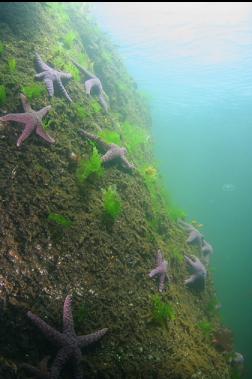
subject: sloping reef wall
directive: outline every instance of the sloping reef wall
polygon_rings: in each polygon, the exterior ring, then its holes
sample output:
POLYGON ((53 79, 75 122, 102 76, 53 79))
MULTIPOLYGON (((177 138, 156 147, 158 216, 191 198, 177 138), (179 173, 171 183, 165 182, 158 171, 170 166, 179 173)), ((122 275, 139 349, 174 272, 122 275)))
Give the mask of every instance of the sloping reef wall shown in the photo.
MULTIPOLYGON (((146 99, 127 72, 110 41, 101 32, 82 3, 7 3, 0 4, 0 115, 24 112, 20 99, 20 93, 24 93, 35 111, 51 104, 50 112, 43 120, 43 128, 56 142, 50 144, 33 132, 18 148, 16 142, 23 130, 21 123, 0 121, 0 377, 5 379, 33 377, 21 366, 25 363, 44 369, 39 363, 49 356, 48 367, 49 372, 58 350, 31 321, 27 316, 29 309, 57 330, 62 331, 62 310, 65 297, 71 293, 74 324, 77 335, 84 335, 108 327, 107 333, 98 341, 82 350, 81 364, 85 378, 223 378, 231 378, 225 352, 219 351, 213 343, 213 333, 221 327, 215 305, 216 299, 209 272, 204 288, 188 288, 183 281, 190 275, 184 260, 184 253, 199 255, 199 248, 186 245, 186 233, 178 227, 177 218, 183 216, 181 212, 171 207, 161 183, 152 153, 151 122, 146 99), (49 97, 44 81, 34 79, 38 69, 35 63, 35 51, 39 54, 44 62, 58 70, 71 73, 73 79, 62 81, 72 101, 71 103, 56 86, 54 97, 49 97), (128 149, 127 159, 135 165, 134 169, 125 168, 119 158, 101 165, 101 151, 98 145, 91 142, 80 133, 81 129, 98 136, 108 143, 114 142, 128 149), (86 95, 84 84, 88 77, 75 66, 72 59, 96 75, 101 81, 110 107, 108 112, 102 107, 96 94, 86 95), (169 278, 162 292, 158 292, 158 278, 150 278, 148 274, 155 266, 157 249, 161 249, 169 265, 169 278)), ((61 372, 61 378, 74 378, 70 361, 61 372)))

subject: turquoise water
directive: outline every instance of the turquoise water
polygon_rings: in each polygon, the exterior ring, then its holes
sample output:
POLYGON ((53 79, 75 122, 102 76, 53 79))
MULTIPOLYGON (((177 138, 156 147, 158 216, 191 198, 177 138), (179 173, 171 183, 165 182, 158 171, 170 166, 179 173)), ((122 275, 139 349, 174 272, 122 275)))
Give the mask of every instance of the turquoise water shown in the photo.
POLYGON ((225 324, 234 330, 236 349, 244 355, 246 362, 246 379, 252 379, 252 197, 252 3, 144 3, 93 3, 93 11, 102 29, 108 33, 116 44, 130 72, 137 82, 139 89, 147 94, 152 112, 156 154, 166 183, 175 202, 186 211, 189 220, 195 219, 204 224, 204 233, 207 240, 213 244, 215 250, 212 260, 212 267, 218 296, 222 305, 221 311, 225 324))

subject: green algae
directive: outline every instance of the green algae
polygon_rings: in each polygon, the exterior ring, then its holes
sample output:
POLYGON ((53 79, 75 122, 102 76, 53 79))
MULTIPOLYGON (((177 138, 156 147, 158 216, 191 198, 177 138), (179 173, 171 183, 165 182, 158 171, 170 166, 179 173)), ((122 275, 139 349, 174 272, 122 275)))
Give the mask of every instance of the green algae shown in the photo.
POLYGON ((75 32, 71 31, 70 31, 64 36, 63 41, 64 45, 69 49, 70 48, 73 46, 74 42, 77 38, 77 34, 75 32))
POLYGON ((4 42, 0 41, 0 55, 2 55, 2 53, 3 53, 5 48, 3 43, 4 42))
POLYGON ((48 220, 54 222, 59 225, 66 228, 70 227, 73 223, 73 222, 64 216, 60 214, 54 213, 50 213, 47 218, 48 220))
POLYGON ((8 60, 8 64, 9 72, 11 73, 15 73, 16 71, 16 60, 15 58, 11 58, 8 60))
POLYGON ((28 97, 29 100, 32 100, 38 98, 44 94, 45 94, 46 91, 44 86, 41 84, 37 84, 35 83, 29 86, 24 86, 21 88, 21 92, 28 97))
POLYGON ((106 142, 106 143, 111 144, 111 143, 116 144, 120 146, 121 144, 121 140, 120 136, 117 132, 105 129, 100 132, 99 133, 99 137, 106 142))
POLYGON ((81 159, 79 163, 78 167, 76 171, 76 177, 79 183, 82 184, 90 175, 95 174, 101 177, 104 173, 104 169, 102 166, 102 162, 100 154, 99 154, 97 149, 94 145, 91 157, 87 160, 81 159))
POLYGON ((167 322, 170 320, 175 320, 176 318, 176 314, 174 309, 171 304, 162 301, 161 296, 159 295, 154 295, 152 300, 153 302, 152 317, 152 321, 160 326, 165 327, 167 327, 167 322))
POLYGON ((114 220, 121 214, 122 210, 122 202, 116 187, 116 185, 110 185, 107 189, 103 190, 103 206, 106 213, 109 216, 114 220))
POLYGON ((0 105, 3 105, 5 103, 6 99, 6 90, 4 85, 0 85, 0 105))

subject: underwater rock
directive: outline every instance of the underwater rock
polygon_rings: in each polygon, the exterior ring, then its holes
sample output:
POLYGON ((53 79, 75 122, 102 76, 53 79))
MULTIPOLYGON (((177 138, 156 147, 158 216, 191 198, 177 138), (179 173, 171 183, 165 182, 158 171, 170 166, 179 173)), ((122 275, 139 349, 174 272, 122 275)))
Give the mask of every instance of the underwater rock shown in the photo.
POLYGON ((39 54, 35 52, 36 56, 36 62, 39 67, 39 69, 43 71, 38 74, 34 76, 38 79, 43 79, 44 83, 45 83, 48 90, 49 95, 51 98, 54 94, 54 83, 57 83, 61 91, 67 99, 71 102, 72 102, 72 100, 68 94, 62 83, 61 79, 71 79, 72 75, 68 73, 61 72, 54 69, 43 62, 39 54))
POLYGON ((65 299, 63 311, 63 333, 58 332, 57 330, 51 327, 39 317, 29 311, 27 315, 31 320, 42 332, 49 340, 59 347, 59 350, 51 368, 51 372, 50 379, 56 379, 59 377, 60 373, 67 361, 71 360, 74 371, 74 379, 81 379, 83 378, 81 363, 81 348, 92 344, 98 340, 107 332, 107 328, 102 329, 90 334, 82 336, 76 336, 73 319, 71 305, 71 297, 69 294, 65 299))
POLYGON ((162 251, 159 249, 157 253, 156 260, 156 265, 158 266, 149 273, 149 277, 158 276, 159 276, 159 292, 162 292, 164 288, 164 284, 166 277, 169 281, 170 279, 168 275, 168 263, 164 258, 162 251))
POLYGON ((119 159, 122 165, 128 169, 132 170, 135 166, 126 159, 127 150, 125 147, 121 147, 113 143, 109 144, 106 143, 97 136, 91 134, 83 130, 80 130, 81 134, 85 137, 93 141, 97 142, 100 146, 106 152, 101 158, 104 163, 107 162, 115 160, 115 159, 119 159))
POLYGON ((201 281, 205 281, 206 275, 207 275, 207 271, 203 264, 202 263, 196 256, 192 255, 189 257, 185 255, 185 259, 194 272, 188 279, 186 279, 184 283, 187 285, 190 285, 196 282, 201 281))
POLYGON ((42 118, 48 113, 51 108, 51 106, 44 107, 38 111, 34 111, 31 107, 29 103, 27 97, 20 93, 20 96, 25 113, 10 114, 0 117, 0 121, 13 121, 25 124, 25 128, 17 142, 18 147, 27 139, 32 132, 34 132, 40 137, 49 143, 53 143, 56 141, 48 135, 45 131, 42 126, 42 118))
POLYGON ((103 89, 100 79, 94 75, 89 71, 80 65, 72 59, 72 61, 76 67, 77 67, 88 76, 91 78, 87 80, 86 79, 85 84, 86 94, 91 95, 92 90, 95 89, 98 93, 98 98, 101 105, 107 114, 109 107, 109 106, 106 100, 106 95, 103 89))

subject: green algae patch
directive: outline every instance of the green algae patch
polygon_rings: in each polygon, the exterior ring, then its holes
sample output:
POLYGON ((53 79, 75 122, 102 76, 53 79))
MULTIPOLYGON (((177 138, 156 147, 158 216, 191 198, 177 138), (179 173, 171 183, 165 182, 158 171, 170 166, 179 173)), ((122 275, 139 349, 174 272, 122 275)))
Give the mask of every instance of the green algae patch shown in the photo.
POLYGON ((167 327, 168 324, 167 324, 169 320, 175 320, 176 316, 176 315, 175 311, 171 304, 165 302, 161 299, 160 295, 154 295, 152 301, 153 301, 152 318, 153 323, 163 327, 167 327))
POLYGON ((4 85, 0 85, 0 105, 3 105, 5 103, 6 99, 6 90, 4 85))
POLYGON ((100 132, 99 133, 99 137, 107 143, 110 144, 112 143, 120 146, 121 142, 120 136, 117 132, 105 129, 100 132))
POLYGON ((38 98, 47 92, 46 91, 45 87, 41 84, 38 84, 34 83, 33 85, 28 86, 24 86, 21 88, 21 92, 28 97, 29 100, 32 100, 38 98))
POLYGON ((11 58, 8 60, 8 64, 9 72, 11 73, 15 73, 16 71, 16 60, 15 58, 11 58))
POLYGON ((79 163, 78 167, 76 171, 76 176, 77 180, 81 185, 90 175, 95 174, 101 177, 104 173, 104 169, 102 166, 102 162, 101 157, 96 147, 94 145, 91 157, 87 160, 81 159, 79 163))
POLYGON ((0 41, 0 55, 2 55, 2 52, 3 54, 5 47, 4 49, 4 45, 2 41, 0 41))
POLYGON ((56 223, 56 224, 66 228, 70 228, 68 227, 72 226, 73 222, 67 218, 62 215, 55 213, 50 213, 47 218, 49 222, 50 221, 56 223))
POLYGON ((122 210, 122 202, 119 194, 115 185, 110 185, 107 189, 103 190, 103 206, 106 214, 112 218, 113 220, 115 219, 121 214, 122 210))

